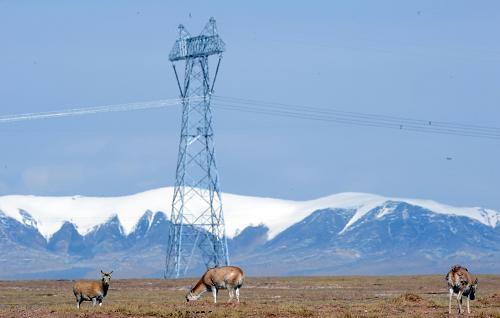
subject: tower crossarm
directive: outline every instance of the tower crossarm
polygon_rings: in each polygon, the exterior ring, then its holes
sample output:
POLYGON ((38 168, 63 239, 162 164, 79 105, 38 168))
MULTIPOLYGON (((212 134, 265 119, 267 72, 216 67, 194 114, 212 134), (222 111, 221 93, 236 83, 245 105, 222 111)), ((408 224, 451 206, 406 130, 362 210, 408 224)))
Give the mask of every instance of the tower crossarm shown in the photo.
POLYGON ((176 61, 212 55, 216 54, 220 54, 225 51, 225 44, 222 40, 219 35, 200 35, 196 36, 187 38, 181 38, 177 39, 169 55, 169 60, 173 62, 176 61))

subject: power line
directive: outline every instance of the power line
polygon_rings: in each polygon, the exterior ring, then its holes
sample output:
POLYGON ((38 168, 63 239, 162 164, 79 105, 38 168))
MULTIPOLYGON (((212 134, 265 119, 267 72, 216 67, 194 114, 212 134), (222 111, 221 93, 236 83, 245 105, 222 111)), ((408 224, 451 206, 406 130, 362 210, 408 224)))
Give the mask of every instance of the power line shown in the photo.
MULTIPOLYGON (((116 112, 121 112, 139 110, 161 108, 182 104, 182 99, 177 98, 175 99, 168 99, 152 101, 131 103, 110 105, 94 107, 78 108, 74 108, 62 110, 45 112, 29 113, 0 116, 0 124, 4 123, 31 120, 75 116, 101 113, 116 112)), ((189 99, 195 101, 201 100, 203 98, 196 96, 189 99)))
POLYGON ((266 106, 271 106, 287 110, 292 109, 299 110, 307 110, 320 113, 327 113, 364 118, 382 120, 391 122, 404 122, 413 124, 443 126, 443 127, 450 126, 473 128, 481 130, 484 130, 500 132, 500 127, 496 127, 459 123, 454 122, 434 121, 419 119, 386 115, 339 110, 340 109, 315 107, 304 105, 289 104, 276 102, 263 101, 259 100, 230 97, 216 95, 215 98, 223 101, 232 102, 236 102, 242 104, 246 104, 266 106))
MULTIPOLYGON (((282 117, 329 122, 333 122, 346 125, 372 127, 419 132, 491 139, 500 140, 500 127, 496 127, 462 123, 428 120, 360 112, 346 111, 338 109, 310 106, 241 98, 213 95, 212 97, 216 102, 214 106, 218 109, 282 117)), ((181 98, 150 101, 82 108, 74 108, 56 111, 7 115, 0 115, 0 124, 10 122, 63 117, 112 112, 120 112, 150 109, 163 108, 182 104, 181 98)), ((204 97, 198 96, 192 96, 189 101, 201 101, 204 97)))
POLYGON ((350 125, 376 127, 430 133, 493 139, 500 139, 500 128, 439 121, 434 121, 400 117, 365 113, 343 111, 334 109, 270 102, 220 96, 215 96, 217 101, 216 106, 218 108, 229 110, 285 117, 332 122, 350 125))
POLYGON ((323 117, 293 112, 287 112, 271 110, 259 110, 226 104, 222 105, 215 105, 215 108, 243 112, 261 114, 274 116, 295 118, 300 119, 313 120, 327 122, 334 122, 349 125, 370 127, 385 128, 418 132, 451 135, 470 137, 474 137, 490 139, 500 139, 500 135, 491 135, 470 133, 458 131, 439 129, 423 129, 410 126, 396 125, 389 125, 371 121, 366 121, 343 119, 323 117))

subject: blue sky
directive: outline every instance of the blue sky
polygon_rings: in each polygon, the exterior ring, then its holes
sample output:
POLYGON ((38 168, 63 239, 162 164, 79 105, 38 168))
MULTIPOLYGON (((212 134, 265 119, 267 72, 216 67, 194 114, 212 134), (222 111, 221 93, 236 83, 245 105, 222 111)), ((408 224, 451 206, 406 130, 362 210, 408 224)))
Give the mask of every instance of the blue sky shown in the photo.
MULTIPOLYGON (((496 1, 311 1, 305 2, 227 1, 210 4, 206 1, 89 1, 81 2, 0 0, 0 115, 173 98, 178 94, 168 55, 176 36, 178 23, 183 23, 193 35, 198 33, 211 15, 217 19, 219 31, 227 46, 216 88, 219 95, 425 119, 468 123, 500 127, 500 41, 500 3, 496 1)), ((432 199, 451 204, 481 206, 500 209, 500 141, 494 140, 425 134, 258 115, 220 110, 215 110, 216 150, 222 189, 227 192, 292 199, 308 199, 343 191, 371 192, 384 195, 432 199)), ((173 184, 180 124, 180 106, 168 109, 151 110, 2 124, 0 130, 0 194, 74 195, 122 195, 173 184)))

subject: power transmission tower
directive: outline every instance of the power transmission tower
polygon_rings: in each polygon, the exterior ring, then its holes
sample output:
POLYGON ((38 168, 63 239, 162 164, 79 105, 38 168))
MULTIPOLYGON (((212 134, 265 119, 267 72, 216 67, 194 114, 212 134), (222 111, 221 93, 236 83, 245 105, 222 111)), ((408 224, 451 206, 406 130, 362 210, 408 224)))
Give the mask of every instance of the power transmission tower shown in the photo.
POLYGON ((206 267, 229 265, 229 260, 219 182, 215 159, 214 140, 214 132, 212 120, 211 97, 225 46, 217 32, 215 19, 211 18, 199 36, 191 36, 183 26, 179 25, 179 35, 169 55, 169 59, 172 63, 181 97, 183 101, 182 119, 175 187, 172 204, 171 221, 167 249, 165 277, 176 278, 186 274, 193 260, 201 257, 206 267), (219 56, 212 81, 209 75, 209 58, 212 54, 219 56), (184 76, 182 81, 177 71, 176 65, 184 62, 184 76))

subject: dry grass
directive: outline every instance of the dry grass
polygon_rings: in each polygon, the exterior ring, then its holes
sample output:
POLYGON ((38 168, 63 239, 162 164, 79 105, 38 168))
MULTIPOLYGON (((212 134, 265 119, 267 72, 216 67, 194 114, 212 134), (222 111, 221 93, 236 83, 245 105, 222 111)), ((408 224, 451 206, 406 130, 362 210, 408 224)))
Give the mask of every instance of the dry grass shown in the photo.
MULTIPOLYGON (((72 282, 42 281, 12 281, 0 282, 0 317, 202 317, 396 317, 450 317, 447 312, 448 300, 446 286, 442 276, 417 276, 413 277, 295 277, 273 278, 247 278, 246 283, 241 292, 242 303, 238 304, 227 304, 227 291, 222 291, 219 295, 219 303, 213 305, 211 295, 207 293, 200 301, 186 303, 183 297, 194 280, 167 281, 163 280, 116 280, 112 282, 109 294, 102 307, 92 308, 89 302, 84 303, 79 311, 75 308, 74 299, 71 290, 72 282)), ((472 314, 468 317, 489 317, 500 318, 500 276, 481 276, 477 301, 472 302, 472 314)), ((456 304, 452 308, 456 313, 456 304)))

